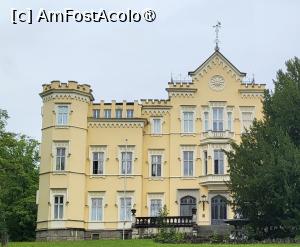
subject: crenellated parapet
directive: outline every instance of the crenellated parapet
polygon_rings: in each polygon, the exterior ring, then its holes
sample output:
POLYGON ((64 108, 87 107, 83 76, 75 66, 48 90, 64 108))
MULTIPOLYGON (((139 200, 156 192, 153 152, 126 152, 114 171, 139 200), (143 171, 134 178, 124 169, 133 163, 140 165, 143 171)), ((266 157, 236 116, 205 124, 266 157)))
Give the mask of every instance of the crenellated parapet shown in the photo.
POLYGON ((266 84, 262 84, 252 83, 249 84, 243 83, 238 91, 242 98, 253 98, 258 97, 262 98, 264 96, 264 92, 266 88, 265 89, 266 84))
POLYGON ((197 90, 194 86, 195 86, 194 83, 190 82, 178 82, 180 83, 169 82, 168 85, 170 87, 166 88, 167 93, 168 91, 169 98, 172 97, 192 97, 197 90))
POLYGON ((146 115, 150 115, 154 116, 159 115, 163 115, 169 112, 169 111, 172 107, 169 100, 159 99, 143 99, 141 100, 142 108, 142 113, 146 115))
POLYGON ((44 84, 42 85, 43 89, 42 93, 40 93, 40 95, 43 99, 44 102, 47 101, 54 99, 74 99, 87 102, 93 101, 94 99, 90 85, 86 84, 79 84, 75 81, 68 81, 68 83, 63 83, 59 81, 53 81, 49 84, 44 84))

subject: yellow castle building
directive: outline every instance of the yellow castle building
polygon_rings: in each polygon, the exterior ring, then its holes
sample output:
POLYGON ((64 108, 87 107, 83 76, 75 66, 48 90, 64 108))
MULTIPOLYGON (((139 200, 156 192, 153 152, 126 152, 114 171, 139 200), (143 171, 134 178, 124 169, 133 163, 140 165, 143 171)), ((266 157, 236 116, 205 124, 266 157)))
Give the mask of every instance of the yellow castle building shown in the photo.
POLYGON ((254 118, 262 119, 262 100, 265 84, 243 83, 246 74, 240 71, 216 49, 208 59, 193 71, 189 72, 191 81, 187 82, 170 80, 166 89, 168 97, 162 100, 154 99, 126 102, 94 102, 91 86, 71 81, 64 83, 53 81, 49 84, 44 84, 40 95, 43 101, 42 112, 42 132, 40 178, 38 196, 37 239, 41 240, 90 238, 94 236, 107 237, 119 237, 123 228, 130 229, 132 222, 131 209, 136 209, 136 216, 156 216, 165 204, 171 216, 191 216, 193 207, 197 209, 196 220, 197 225, 215 225, 222 224, 223 220, 233 218, 233 212, 229 204, 230 194, 225 184, 229 180, 227 160, 223 150, 229 150, 231 141, 239 142, 241 135, 251 124, 254 118))

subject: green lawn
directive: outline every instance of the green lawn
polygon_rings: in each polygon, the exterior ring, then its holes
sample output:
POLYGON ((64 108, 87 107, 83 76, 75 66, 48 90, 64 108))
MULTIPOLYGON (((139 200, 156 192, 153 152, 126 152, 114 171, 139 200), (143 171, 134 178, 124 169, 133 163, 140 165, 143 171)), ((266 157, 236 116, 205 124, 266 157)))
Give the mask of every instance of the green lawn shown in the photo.
POLYGON ((210 244, 161 244, 155 243, 151 240, 124 240, 126 241, 118 240, 97 240, 93 241, 91 240, 89 241, 75 241, 53 242, 27 242, 9 243, 8 247, 66 247, 151 247, 155 246, 166 247, 195 247, 199 246, 204 247, 247 247, 252 246, 259 247, 263 246, 268 247, 274 247, 281 246, 279 247, 290 246, 300 246, 300 244, 256 244, 250 245, 252 244, 235 245, 223 244, 225 245, 217 244, 216 245, 210 244))

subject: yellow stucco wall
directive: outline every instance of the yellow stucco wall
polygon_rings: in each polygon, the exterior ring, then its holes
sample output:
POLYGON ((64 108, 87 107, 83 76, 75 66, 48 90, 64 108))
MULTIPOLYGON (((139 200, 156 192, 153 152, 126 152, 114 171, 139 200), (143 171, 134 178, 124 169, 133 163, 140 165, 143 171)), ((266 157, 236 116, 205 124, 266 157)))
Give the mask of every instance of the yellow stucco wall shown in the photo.
MULTIPOLYGON (((180 215, 180 199, 187 194, 196 198, 197 216, 198 224, 211 225, 211 198, 216 195, 221 195, 230 200, 229 194, 224 181, 229 178, 226 174, 227 164, 225 159, 225 175, 213 175, 213 149, 229 149, 228 143, 232 140, 239 142, 242 129, 241 109, 254 109, 253 114, 258 119, 262 118, 262 99, 264 88, 263 84, 252 84, 248 85, 241 83, 244 75, 237 69, 217 50, 213 55, 194 71, 189 73, 193 83, 169 83, 167 90, 169 96, 167 100, 144 100, 131 102, 93 103, 92 91, 89 85, 72 82, 66 84, 55 81, 50 84, 43 85, 42 131, 41 157, 37 229, 67 228, 102 229, 119 229, 122 224, 119 219, 119 197, 123 195, 124 185, 124 176, 120 175, 120 148, 124 147, 127 138, 127 144, 133 151, 133 174, 127 176, 127 196, 132 196, 133 201, 132 205, 137 211, 137 216, 149 216, 149 199, 158 196, 168 208, 170 215, 180 215), (222 133, 204 132, 204 111, 209 111, 216 106, 224 107, 224 125, 226 125, 226 110, 233 112, 232 131, 223 131, 222 133), (105 147, 105 170, 103 175, 91 175, 91 147, 105 147), (103 221, 96 223, 90 221, 90 196, 93 192, 103 197, 103 221), (151 177, 149 156, 150 152, 159 152, 163 155, 162 176, 158 178, 151 177), (184 177, 182 173, 182 153, 185 149, 194 151, 194 176, 184 177), (55 145, 61 143, 67 146, 66 167, 65 171, 55 172, 55 145), (55 193, 61 193, 65 196, 64 207, 64 216, 62 220, 53 220, 53 197, 55 193), (188 134, 182 133, 182 113, 184 109, 194 110, 194 132, 188 134), (58 126, 56 122, 57 114, 57 106, 62 104, 69 105, 68 124, 64 126, 58 126), (158 117, 162 119, 162 135, 151 135, 152 122, 152 117, 158 117), (203 170, 203 149, 208 151, 208 174, 204 177, 203 170), (224 86, 216 85, 210 86, 211 79, 216 75, 221 76, 224 82, 224 86), (111 109, 112 119, 104 119, 104 109, 111 109), (134 109, 134 118, 126 118, 126 109, 134 109), (122 118, 118 119, 114 118, 116 109, 123 109, 122 118), (100 118, 93 118, 93 109, 100 109, 100 118), (205 195, 209 203, 205 203, 205 211, 201 201, 202 195, 205 195)), ((233 213, 228 205, 227 217, 232 219, 233 213)), ((210 123, 212 115, 210 111, 210 123)))

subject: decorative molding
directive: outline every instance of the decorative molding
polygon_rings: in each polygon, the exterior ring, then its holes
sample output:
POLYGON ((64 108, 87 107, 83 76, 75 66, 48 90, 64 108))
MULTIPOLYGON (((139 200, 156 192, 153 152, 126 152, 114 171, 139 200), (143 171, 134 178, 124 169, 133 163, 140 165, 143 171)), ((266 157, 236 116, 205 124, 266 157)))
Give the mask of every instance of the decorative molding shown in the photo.
POLYGON ((264 93, 262 92, 242 92, 241 95, 242 98, 262 98, 264 97, 264 93))
POLYGON ((147 109, 142 109, 142 114, 152 115, 155 116, 164 115, 170 112, 170 109, 166 109, 154 108, 145 108, 147 109))
POLYGON ((186 98, 193 97, 195 93, 193 92, 186 92, 182 91, 184 92, 169 92, 169 97, 181 97, 186 98))
POLYGON ((210 88, 215 91, 222 91, 224 89, 225 85, 225 81, 223 77, 219 75, 216 75, 214 76, 210 79, 209 84, 210 88))
POLYGON ((143 122, 139 121, 121 122, 110 122, 107 121, 103 122, 90 122, 88 123, 88 127, 93 128, 143 128, 145 124, 143 120, 143 122))
POLYGON ((221 66, 224 71, 228 74, 235 80, 242 83, 242 79, 245 74, 238 71, 223 55, 218 52, 216 52, 205 62, 194 71, 189 73, 191 75, 195 75, 194 80, 197 81, 201 78, 205 76, 209 71, 213 69, 214 66, 219 65, 221 66))
POLYGON ((75 93, 61 93, 57 92, 59 93, 53 93, 49 95, 43 97, 43 101, 44 103, 52 100, 77 100, 82 102, 89 103, 91 102, 89 97, 88 96, 84 96, 74 92, 75 93))

